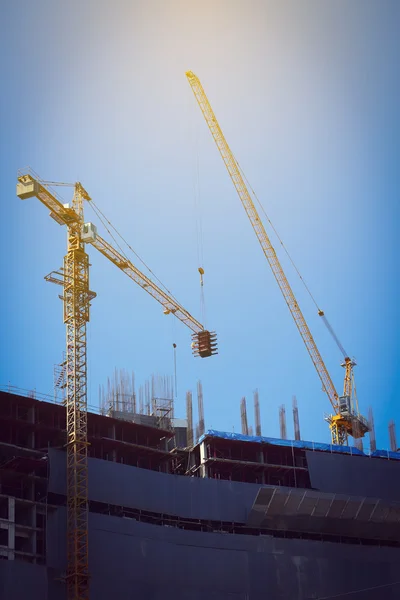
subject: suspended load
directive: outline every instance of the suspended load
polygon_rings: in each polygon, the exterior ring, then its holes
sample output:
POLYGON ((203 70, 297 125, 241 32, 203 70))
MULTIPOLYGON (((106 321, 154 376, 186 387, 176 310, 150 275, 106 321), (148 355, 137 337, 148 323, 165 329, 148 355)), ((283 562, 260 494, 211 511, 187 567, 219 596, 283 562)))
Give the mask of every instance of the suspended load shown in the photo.
POLYGON ((193 355, 196 357, 200 356, 202 358, 209 357, 218 353, 217 350, 217 337, 215 332, 211 332, 207 330, 202 330, 202 331, 192 334, 192 347, 193 355))

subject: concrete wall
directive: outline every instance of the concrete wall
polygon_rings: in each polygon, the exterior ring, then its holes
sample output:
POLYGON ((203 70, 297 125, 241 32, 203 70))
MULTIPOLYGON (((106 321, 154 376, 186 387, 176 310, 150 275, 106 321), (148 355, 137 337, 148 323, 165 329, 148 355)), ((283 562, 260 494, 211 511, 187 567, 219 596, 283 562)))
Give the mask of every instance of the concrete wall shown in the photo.
MULTIPOLYGON (((89 458, 89 498, 92 500, 122 506, 191 518, 240 522, 245 523, 260 486, 251 484, 186 477, 166 474, 93 458, 89 458)), ((65 452, 49 449, 50 471, 49 491, 60 494, 66 494, 66 463, 65 452)))
MULTIPOLYGON (((164 600, 169 597, 178 600, 266 600, 317 600, 343 594, 362 600, 399 600, 400 585, 387 586, 399 580, 400 549, 259 536, 204 533, 142 523, 131 519, 98 514, 89 514, 89 559, 91 575, 91 598, 97 600, 164 600), (363 591, 350 596, 348 592, 363 591)), ((245 522, 260 486, 251 484, 178 477, 94 459, 89 459, 90 499, 98 501, 187 517, 227 521, 245 522)), ((322 491, 381 497, 388 500, 399 499, 399 464, 383 460, 307 452, 312 486, 322 491)), ((63 588, 56 580, 65 568, 65 508, 60 508, 48 516, 47 541, 47 556, 51 589, 47 600, 65 600, 63 588)), ((50 491, 65 494, 65 453, 50 451, 50 491)), ((6 596, 16 600, 25 596, 6 596)), ((28 596, 36 600, 39 595, 28 596)))
POLYGON ((400 501, 400 461, 365 457, 342 455, 318 452, 306 451, 306 454, 310 477, 311 486, 320 491, 341 494, 347 494, 355 496, 378 498, 389 501, 400 501))
MULTIPOLYGON (((102 460, 89 458, 89 494, 91 500, 184 517, 226 521, 245 522, 261 485, 187 477, 166 474, 102 460)), ((400 501, 400 461, 391 461, 383 459, 306 451, 310 476, 311 486, 319 491, 370 497, 391 501, 400 501)), ((64 452, 50 449, 49 455, 50 467, 49 491, 61 494, 66 494, 66 461, 64 452)))
POLYGON ((47 600, 47 570, 45 566, 31 564, 16 560, 0 560, 0 600, 47 600))
MULTIPOLYGON (((341 544, 313 541, 280 539, 268 537, 195 532, 142 523, 129 519, 91 513, 89 523, 91 597, 95 600, 155 600, 202 600, 206 599, 225 600, 314 600, 363 589, 360 600, 394 600, 400 598, 400 586, 375 587, 398 581, 398 564, 400 560, 400 550, 396 549, 341 544)), ((49 564, 55 574, 65 566, 65 510, 59 508, 50 525, 48 542, 49 564)), ((65 600, 60 596, 49 596, 49 600, 65 600)))

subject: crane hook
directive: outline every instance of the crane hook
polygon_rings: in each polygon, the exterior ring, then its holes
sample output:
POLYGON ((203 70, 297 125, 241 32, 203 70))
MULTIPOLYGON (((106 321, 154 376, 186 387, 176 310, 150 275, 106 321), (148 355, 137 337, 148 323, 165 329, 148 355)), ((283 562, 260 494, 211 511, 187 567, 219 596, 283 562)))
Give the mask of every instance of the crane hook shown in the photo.
POLYGON ((200 283, 202 287, 204 284, 203 280, 204 270, 201 266, 200 268, 199 266, 198 271, 200 274, 200 283))

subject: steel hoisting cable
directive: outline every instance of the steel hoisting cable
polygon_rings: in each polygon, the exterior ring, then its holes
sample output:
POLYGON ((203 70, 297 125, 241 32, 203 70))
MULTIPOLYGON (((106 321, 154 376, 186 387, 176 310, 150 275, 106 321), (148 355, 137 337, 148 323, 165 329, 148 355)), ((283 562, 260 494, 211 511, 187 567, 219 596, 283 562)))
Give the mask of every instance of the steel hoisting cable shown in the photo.
POLYGON ((319 315, 322 319, 325 325, 345 358, 348 356, 344 348, 322 310, 319 307, 311 291, 286 247, 278 232, 270 219, 256 193, 250 183, 236 158, 233 157, 241 173, 252 193, 262 211, 289 259, 296 272, 317 309, 319 315))
POLYGON ((202 253, 202 239, 201 220, 199 204, 200 194, 200 175, 198 143, 197 130, 194 135, 194 156, 195 161, 194 180, 193 184, 194 190, 194 204, 195 218, 196 236, 197 254, 198 264, 203 267, 202 262, 203 258, 202 253))
POLYGON ((330 332, 338 347, 342 353, 344 358, 348 357, 348 355, 333 329, 329 322, 323 312, 320 316, 321 316, 323 321, 329 332, 330 332))
POLYGON ((288 257, 291 263, 303 284, 318 311, 321 312, 319 307, 307 284, 301 274, 290 254, 283 242, 280 236, 265 210, 263 206, 256 193, 252 187, 244 172, 235 157, 233 157, 241 173, 252 193, 270 225, 281 245, 288 257))
MULTIPOLYGON (((105 222, 100 213, 99 209, 93 203, 93 209, 96 215, 99 219, 114 242, 125 259, 128 260, 128 258, 126 254, 119 243, 117 241, 115 237, 107 226, 105 222)), ((108 220, 108 219, 105 218, 107 222, 111 224, 108 220)))
POLYGON ((200 171, 199 148, 197 120, 194 120, 195 125, 194 138, 193 142, 195 163, 194 184, 194 205, 195 217, 196 237, 198 266, 198 270, 200 274, 200 312, 202 323, 206 329, 206 316, 204 290, 203 284, 204 266, 203 241, 202 219, 201 215, 200 192, 200 171))
POLYGON ((173 343, 174 357, 174 382, 175 393, 174 395, 176 400, 177 396, 177 360, 176 349, 177 347, 176 343, 173 343))
POLYGON ((201 316, 202 322, 205 328, 206 328, 206 314, 205 301, 204 292, 203 279, 203 275, 201 274, 200 290, 201 316))
POLYGON ((118 231, 104 214, 95 203, 92 199, 89 204, 92 205, 94 211, 118 247, 124 257, 129 260, 126 254, 121 247, 107 226, 104 222, 104 220, 108 223, 110 227, 114 230, 116 234, 126 245, 145 267, 164 289, 170 296, 173 299, 179 304, 177 300, 172 293, 161 281, 156 275, 138 254, 118 231))

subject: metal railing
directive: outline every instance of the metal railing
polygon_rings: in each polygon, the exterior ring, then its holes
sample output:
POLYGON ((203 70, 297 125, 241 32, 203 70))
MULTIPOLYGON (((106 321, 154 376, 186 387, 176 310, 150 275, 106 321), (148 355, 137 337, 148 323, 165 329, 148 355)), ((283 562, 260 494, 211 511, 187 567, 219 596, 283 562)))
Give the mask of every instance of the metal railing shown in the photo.
MULTIPOLYGON (((32 389, 28 390, 9 384, 0 384, 0 391, 29 398, 54 404, 61 406, 64 406, 63 402, 57 399, 52 395, 36 391, 36 389, 32 389)), ((88 412, 98 414, 104 414, 99 406, 91 405, 88 404, 87 407, 88 412)))

